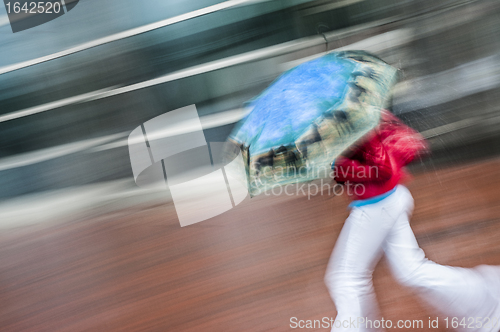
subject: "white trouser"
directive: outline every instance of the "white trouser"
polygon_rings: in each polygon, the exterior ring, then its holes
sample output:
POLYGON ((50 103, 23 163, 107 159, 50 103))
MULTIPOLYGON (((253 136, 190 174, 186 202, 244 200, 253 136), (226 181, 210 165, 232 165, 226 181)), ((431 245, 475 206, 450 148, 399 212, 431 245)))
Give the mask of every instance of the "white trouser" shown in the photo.
MULTIPOLYGON (((372 282, 372 272, 384 252, 391 270, 397 280, 402 284, 414 288, 421 297, 439 313, 449 317, 449 325, 451 329, 451 319, 456 316, 460 322, 465 316, 468 327, 464 331, 499 331, 498 323, 493 324, 500 314, 499 296, 500 292, 500 267, 482 266, 472 269, 445 266, 437 264, 425 258, 424 251, 420 249, 409 224, 409 217, 413 209, 413 198, 406 187, 399 185, 394 193, 379 202, 363 206, 353 208, 341 232, 329 261, 325 277, 325 281, 338 312, 336 321, 344 322, 344 327, 333 327, 331 331, 365 331, 378 330, 362 324, 351 324, 360 318, 374 320, 380 319, 372 282), (469 324, 477 317, 481 317, 477 323, 469 324), (491 321, 486 327, 478 327, 488 322, 487 316, 491 321)), ((424 322, 424 329, 428 327, 428 322, 424 322)), ((441 320, 440 328, 445 323, 441 320)))

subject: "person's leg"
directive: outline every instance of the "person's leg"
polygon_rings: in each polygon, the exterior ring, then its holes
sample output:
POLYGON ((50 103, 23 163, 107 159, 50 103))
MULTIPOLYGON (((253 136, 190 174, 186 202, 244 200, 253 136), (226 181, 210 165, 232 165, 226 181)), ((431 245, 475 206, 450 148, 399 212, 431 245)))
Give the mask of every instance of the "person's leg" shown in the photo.
POLYGON ((366 207, 354 208, 343 227, 329 261, 325 277, 325 281, 337 310, 336 324, 331 331, 360 331, 375 330, 362 324, 360 318, 379 319, 378 308, 373 288, 372 279, 373 271, 382 254, 382 245, 395 220, 387 217, 380 208, 383 204, 378 203, 366 207))
MULTIPOLYGON (((500 327, 494 324, 494 316, 499 316, 500 276, 500 267, 494 266, 482 266, 474 269, 470 269, 440 265, 425 258, 423 250, 419 247, 409 223, 409 217, 413 204, 413 200, 408 190, 402 186, 393 203, 401 207, 399 216, 395 216, 396 222, 389 233, 383 246, 390 267, 398 282, 416 289, 420 297, 440 313, 449 317, 448 324, 456 330, 475 331, 498 331, 500 327), (451 326, 453 317, 457 317, 459 323, 465 317, 466 328, 451 326), (489 326, 481 326, 490 321, 489 326)), ((396 208, 391 211, 398 211, 396 208)))

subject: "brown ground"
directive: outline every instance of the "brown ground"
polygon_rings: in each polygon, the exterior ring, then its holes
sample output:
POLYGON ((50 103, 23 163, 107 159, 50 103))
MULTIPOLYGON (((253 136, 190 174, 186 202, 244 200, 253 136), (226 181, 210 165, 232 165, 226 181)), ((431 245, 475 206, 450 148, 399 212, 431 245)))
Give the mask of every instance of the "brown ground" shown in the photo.
MULTIPOLYGON (((313 197, 258 197, 249 199, 225 214, 191 226, 180 228, 173 205, 146 207, 84 220, 73 220, 61 224, 32 226, 0 233, 0 330, 8 331, 289 331, 290 318, 294 316, 304 320, 335 316, 335 308, 322 281, 327 261, 347 214, 345 198, 324 195, 313 197)), ((429 258, 439 263, 469 267, 479 264, 500 264, 500 189, 500 159, 419 174, 409 186, 414 196, 416 205, 412 226, 421 245, 429 258)), ((428 331, 429 316, 435 318, 436 313, 421 303, 410 290, 396 284, 382 259, 374 275, 374 281, 384 318, 395 321, 421 319, 426 323, 421 331, 428 331)), ((442 328, 431 331, 446 331, 442 328)))

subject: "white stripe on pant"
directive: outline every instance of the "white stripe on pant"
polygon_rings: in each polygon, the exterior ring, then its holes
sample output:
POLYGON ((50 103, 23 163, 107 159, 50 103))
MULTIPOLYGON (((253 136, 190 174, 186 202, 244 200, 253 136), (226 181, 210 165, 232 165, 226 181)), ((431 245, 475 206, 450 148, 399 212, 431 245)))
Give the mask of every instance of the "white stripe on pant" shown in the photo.
MULTIPOLYGON (((384 252, 390 268, 399 283, 414 288, 425 302, 434 308, 436 312, 446 316, 462 318, 477 317, 500 317, 499 297, 500 293, 500 266, 482 266, 472 269, 439 265, 425 258, 424 252, 419 247, 409 223, 409 217, 413 209, 413 198, 406 187, 399 185, 394 193, 379 202, 363 206, 353 208, 341 232, 329 261, 325 277, 325 281, 338 312, 336 320, 356 320, 360 317, 376 320, 380 318, 372 283, 372 272, 384 252)), ((332 331, 370 331, 365 326, 332 329, 332 331)), ((464 331, 499 331, 498 327, 464 329, 464 331)))

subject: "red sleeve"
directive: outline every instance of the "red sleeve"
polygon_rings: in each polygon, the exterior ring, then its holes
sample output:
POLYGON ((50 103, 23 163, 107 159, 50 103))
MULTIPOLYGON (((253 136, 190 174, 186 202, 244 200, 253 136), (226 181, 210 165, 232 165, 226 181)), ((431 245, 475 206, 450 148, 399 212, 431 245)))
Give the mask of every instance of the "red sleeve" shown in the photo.
POLYGON ((384 142, 385 146, 391 147, 391 155, 400 166, 404 166, 410 163, 418 156, 420 157, 429 153, 429 147, 423 136, 413 129, 404 124, 401 120, 386 110, 381 112, 381 122, 378 129, 380 140, 384 142))
POLYGON ((363 150, 364 162, 342 157, 337 160, 334 166, 335 180, 341 182, 351 181, 353 182, 384 181, 390 179, 393 174, 391 160, 386 149, 382 144, 377 137, 376 137, 363 146, 363 150))

